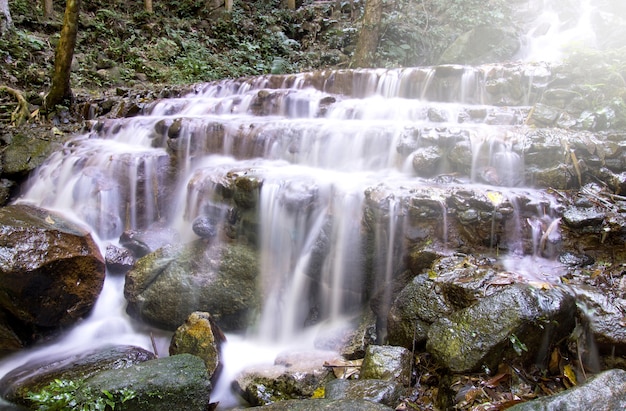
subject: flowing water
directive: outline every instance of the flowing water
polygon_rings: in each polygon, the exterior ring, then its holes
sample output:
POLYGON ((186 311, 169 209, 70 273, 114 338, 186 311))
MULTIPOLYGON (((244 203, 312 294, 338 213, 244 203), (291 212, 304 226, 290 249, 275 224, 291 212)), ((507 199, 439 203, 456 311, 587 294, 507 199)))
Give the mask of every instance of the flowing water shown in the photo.
MULTIPOLYGON (((343 71, 225 81, 202 85, 188 96, 160 101, 146 108, 144 114, 134 118, 98 121, 88 133, 77 136, 35 173, 20 201, 58 210, 87 225, 102 246, 116 243, 124 230, 143 229, 155 224, 175 229, 183 243, 197 238, 191 229, 193 220, 211 210, 212 217, 227 218, 228 208, 217 206, 219 179, 230 173, 250 173, 263 181, 258 204, 258 232, 264 305, 257 325, 244 336, 232 336, 224 351, 226 369, 212 399, 229 403, 223 391, 237 367, 259 361, 272 361, 276 345, 309 344, 307 323, 336 323, 358 311, 364 299, 362 223, 366 193, 378 190, 391 193, 385 197, 386 223, 376 229, 373 263, 375 274, 381 284, 388 283, 398 270, 398 261, 402 261, 404 229, 403 201, 410 188, 429 191, 445 216, 439 239, 448 243, 445 200, 438 193, 434 178, 417 177, 411 165, 412 154, 429 141, 469 135, 471 164, 463 186, 497 185, 499 194, 512 202, 524 183, 523 159, 511 149, 514 142, 523 137, 523 122, 550 73, 543 63, 473 67, 453 66, 383 70, 343 71), (501 96, 486 91, 489 86, 512 71, 519 77, 522 94, 515 104, 502 108, 501 96), (310 272, 314 260, 319 280, 311 281, 310 272), (324 252, 320 258, 319 238, 325 238, 324 252), (170 166, 176 158, 175 172, 170 166)), ((57 342, 2 361, 0 375, 31 359, 110 343, 138 345, 151 350, 149 331, 157 333, 160 354, 167 352, 168 336, 129 320, 124 311, 123 280, 108 275, 103 292, 91 317, 57 342)), ((538 206, 536 216, 527 222, 519 220, 504 240, 512 252, 522 253, 522 224, 533 226, 536 248, 541 241, 542 225, 551 224, 550 215, 538 206)), ((445 177, 459 171, 444 162, 431 174, 445 177)), ((494 208, 504 199, 494 198, 494 208)))

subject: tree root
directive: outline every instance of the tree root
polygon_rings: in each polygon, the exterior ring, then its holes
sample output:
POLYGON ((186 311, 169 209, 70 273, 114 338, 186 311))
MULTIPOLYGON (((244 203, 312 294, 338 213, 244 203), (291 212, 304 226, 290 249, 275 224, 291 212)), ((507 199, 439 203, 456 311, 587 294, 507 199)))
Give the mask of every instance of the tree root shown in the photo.
POLYGON ((0 84, 0 92, 4 91, 5 92, 12 95, 17 101, 18 105, 11 115, 11 124, 15 126, 19 126, 27 121, 31 118, 31 114, 28 107, 28 103, 20 91, 0 84))

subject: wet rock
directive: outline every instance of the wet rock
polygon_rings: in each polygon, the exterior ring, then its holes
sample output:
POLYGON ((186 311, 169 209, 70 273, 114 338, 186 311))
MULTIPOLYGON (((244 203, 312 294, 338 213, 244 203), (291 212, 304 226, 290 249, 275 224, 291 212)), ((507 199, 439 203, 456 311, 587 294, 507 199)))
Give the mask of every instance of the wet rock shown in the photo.
POLYGON ((188 244, 166 246, 138 260, 135 266, 126 276, 124 293, 128 303, 127 311, 134 317, 166 329, 175 330, 194 311, 209 312, 223 330, 243 329, 250 321, 249 315, 259 307, 259 293, 257 289, 258 262, 259 258, 254 250, 248 246, 236 244, 208 244, 199 240, 188 244))
MULTIPOLYGON (((429 274, 432 278, 440 303, 446 305, 448 313, 468 307, 476 303, 483 297, 494 293, 495 289, 489 287, 493 284, 497 284, 502 282, 498 276, 498 272, 492 261, 486 258, 477 258, 470 255, 455 255, 437 260, 429 270, 429 274)), ((437 315, 435 310, 425 318, 432 322, 432 314, 437 315)))
POLYGON ((205 411, 208 406, 212 387, 203 361, 199 357, 188 354, 181 354, 172 356, 150 360, 128 368, 108 370, 100 373, 85 381, 85 386, 93 392, 98 393, 105 391, 113 393, 127 389, 131 389, 136 396, 116 406, 116 409, 131 411, 173 410, 190 411, 205 411))
POLYGON ((251 367, 245 370, 235 378, 233 385, 236 391, 253 406, 265 405, 280 402, 291 399, 300 399, 312 397, 315 391, 323 386, 329 381, 336 378, 328 368, 324 367, 324 363, 335 360, 338 356, 332 352, 297 352, 286 354, 276 359, 274 365, 263 365, 251 367))
POLYGON ((169 244, 173 244, 179 241, 179 234, 173 229, 157 223, 143 230, 130 230, 124 231, 120 237, 119 241, 122 246, 130 250, 136 258, 140 258, 160 248, 169 244))
MULTIPOLYGON (((339 410, 362 411, 391 411, 393 408, 380 404, 374 403, 370 401, 358 399, 342 399, 338 400, 326 399, 305 399, 301 400, 290 400, 282 401, 256 408, 262 411, 322 411, 326 410, 331 411, 339 410)), ((236 409, 233 411, 243 411, 246 409, 236 409)))
POLYGON ((171 139, 175 139, 179 137, 181 131, 182 125, 182 121, 181 119, 177 119, 173 121, 173 122, 170 126, 167 131, 167 137, 171 139))
POLYGON ((416 346, 422 345, 426 341, 428 329, 432 323, 442 316, 452 313, 455 309, 450 306, 439 292, 434 281, 428 279, 428 275, 424 274, 414 278, 398 295, 392 305, 387 322, 387 331, 389 344, 412 349, 416 346))
POLYGON ((119 275, 124 274, 132 268, 136 261, 135 254, 128 249, 116 246, 112 244, 108 244, 106 248, 105 255, 106 266, 110 274, 119 275))
POLYGON ((528 166, 533 166, 540 169, 545 168, 555 167, 567 161, 568 154, 565 149, 564 142, 568 141, 568 131, 552 128, 548 129, 542 128, 528 130, 525 134, 525 138, 520 144, 519 150, 523 152, 525 164, 528 166))
POLYGON ((603 353, 609 355, 621 355, 626 354, 626 319, 624 311, 626 307, 626 300, 611 295, 606 291, 601 291, 596 288, 585 286, 573 286, 573 290, 576 296, 579 320, 582 325, 591 335, 594 347, 589 347, 598 349, 603 353))
POLYGON ((19 405, 9 402, 2 398, 0 398, 0 410, 5 411, 26 411, 29 409, 19 405))
POLYGON ((551 188, 564 190, 572 188, 577 184, 575 175, 577 174, 572 166, 564 164, 560 164, 556 166, 547 168, 538 168, 530 167, 526 169, 527 176, 526 180, 536 187, 545 188, 551 188))
POLYGON ((400 398, 405 394, 405 389, 403 385, 394 381, 370 379, 366 380, 358 380, 336 379, 326 384, 325 389, 325 398, 334 400, 343 399, 365 400, 386 405, 395 408, 400 401, 400 398))
POLYGON ((23 342, 8 323, 6 315, 0 311, 0 358, 4 356, 12 353, 18 351, 23 348, 23 342))
POLYGON ((217 236, 218 232, 218 227, 217 223, 214 218, 207 216, 200 216, 193 220, 192 229, 195 234, 202 238, 211 239, 217 236))
POLYGON ((222 364, 220 353, 221 344, 225 341, 225 336, 211 318, 210 313, 198 312, 193 312, 183 324, 177 329, 172 337, 169 349, 170 355, 174 355, 186 353, 196 355, 204 360, 207 370, 209 378, 213 380, 218 377, 222 364))
POLYGON ((439 163, 440 163, 442 156, 442 151, 437 147, 432 146, 421 148, 415 151, 412 156, 412 162, 413 170, 420 176, 429 177, 433 175, 437 172, 439 163))
POLYGON ((594 259, 590 256, 585 254, 581 254, 568 251, 559 254, 558 259, 562 264, 572 267, 582 267, 590 265, 594 263, 594 259))
POLYGON ((13 181, 5 179, 0 179, 0 206, 4 206, 8 202, 11 195, 11 193, 15 186, 15 184, 13 181))
POLYGON ((359 379, 377 379, 396 382, 404 386, 409 386, 411 378, 412 357, 410 351, 403 347, 393 346, 383 346, 371 345, 367 347, 365 356, 363 362, 359 379))
POLYGON ((610 411, 626 409, 626 371, 619 369, 613 369, 601 373, 588 380, 585 384, 575 387, 554 395, 548 396, 513 406, 507 410, 514 411, 568 411, 581 410, 610 411))
POLYGON ((65 380, 84 380, 105 370, 126 368, 155 358, 154 354, 139 347, 127 346, 118 346, 90 351, 68 357, 50 358, 32 361, 6 374, 0 381, 0 391, 1 397, 20 404, 28 405, 27 392, 37 392, 56 379, 65 380))
POLYGON ((253 176, 242 175, 235 177, 234 183, 235 189, 233 198, 236 205, 244 209, 250 209, 255 208, 258 201, 260 189, 263 181, 253 176))
POLYGON ((563 221, 570 227, 579 229, 584 228, 599 228, 606 216, 604 213, 594 208, 586 208, 572 207, 567 209, 563 215, 563 221))
MULTIPOLYGON (((3 327, 9 329, 27 345, 60 328, 70 326, 89 313, 95 303, 104 283, 105 267, 103 257, 89 233, 60 216, 42 209, 26 205, 11 205, 0 210, 0 310, 3 314, 0 318, 7 320, 3 327)), ((14 341, 7 346, 1 347, 0 351, 7 350, 14 346, 14 341)))
POLYGON ((357 328, 348 335, 348 340, 341 348, 341 356, 349 360, 364 358, 367 346, 374 344, 377 339, 376 322, 376 318, 370 310, 367 310, 367 314, 363 316, 357 328))
POLYGON ((22 134, 16 134, 12 139, 9 145, 5 147, 0 155, 3 175, 11 178, 20 177, 24 177, 31 171, 43 163, 48 157, 53 152, 61 147, 60 143, 56 142, 52 139, 38 138, 32 138, 22 134))
POLYGON ((543 126, 552 126, 556 121, 559 117, 562 111, 561 109, 545 104, 539 103, 534 106, 531 118, 537 124, 543 126))
POLYGON ((426 347, 437 361, 453 372, 469 372, 487 369, 494 370, 500 362, 516 359, 544 362, 550 344, 567 336, 573 328, 574 320, 575 301, 572 296, 556 289, 540 290, 524 285, 512 285, 500 292, 487 297, 472 306, 458 311, 433 323, 429 329, 426 347))
POLYGON ((464 140, 457 143, 452 147, 448 153, 448 159, 452 164, 455 169, 461 172, 468 174, 471 169, 473 160, 472 155, 472 150, 470 142, 466 140, 464 140))

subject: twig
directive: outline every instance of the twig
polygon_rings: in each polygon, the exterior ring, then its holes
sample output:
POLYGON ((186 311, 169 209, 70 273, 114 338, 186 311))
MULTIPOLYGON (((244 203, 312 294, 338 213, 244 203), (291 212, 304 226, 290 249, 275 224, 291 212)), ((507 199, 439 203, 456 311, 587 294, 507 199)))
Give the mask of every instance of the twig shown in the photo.
POLYGON ((158 350, 156 344, 154 336, 152 332, 150 332, 150 337, 154 353, 156 358, 159 358, 158 350))

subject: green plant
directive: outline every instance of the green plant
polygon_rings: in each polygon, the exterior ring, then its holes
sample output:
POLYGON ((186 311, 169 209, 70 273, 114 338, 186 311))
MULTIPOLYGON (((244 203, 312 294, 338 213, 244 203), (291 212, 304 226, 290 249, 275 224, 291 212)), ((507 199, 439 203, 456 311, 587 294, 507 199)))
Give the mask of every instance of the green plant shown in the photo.
POLYGON ((509 338, 510 341, 514 349, 518 356, 521 356, 523 352, 527 352, 528 350, 527 346, 519 340, 519 338, 514 334, 512 334, 509 338))
POLYGON ((120 390, 112 391, 103 390, 100 392, 95 392, 92 388, 85 385, 83 381, 79 381, 55 379, 38 392, 29 392, 26 398, 35 406, 37 410, 46 411, 76 410, 77 411, 94 411, 115 410, 120 405, 136 397, 135 391, 125 388, 120 390))

